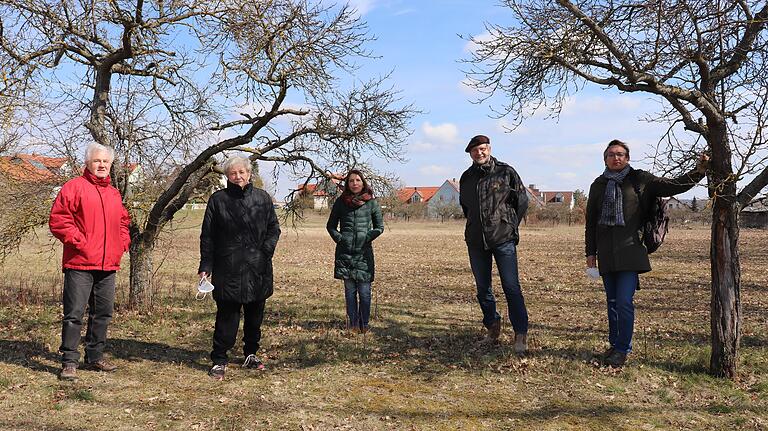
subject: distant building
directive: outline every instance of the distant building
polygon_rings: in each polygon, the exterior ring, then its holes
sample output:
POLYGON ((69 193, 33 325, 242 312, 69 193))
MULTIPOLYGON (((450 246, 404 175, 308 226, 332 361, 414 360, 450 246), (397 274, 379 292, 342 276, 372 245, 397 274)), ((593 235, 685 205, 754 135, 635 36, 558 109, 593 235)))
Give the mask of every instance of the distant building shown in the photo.
POLYGON ((426 203, 431 199, 440 187, 435 187, 431 186, 425 187, 414 187, 410 186, 397 190, 398 200, 404 203, 426 203))
POLYGON ((323 180, 317 183, 311 184, 299 184, 296 189, 301 196, 312 196, 313 208, 318 210, 328 208, 338 195, 340 195, 343 190, 342 179, 334 177, 329 180, 323 180))
POLYGON ((739 219, 741 227, 752 228, 759 228, 764 229, 768 228, 768 197, 763 197, 752 202, 741 210, 739 219))
POLYGON ((427 201, 427 215, 430 217, 439 217, 446 207, 451 206, 460 209, 459 198, 459 183, 453 178, 444 182, 427 201))
POLYGON ((569 209, 573 209, 575 204, 573 191, 539 191, 534 184, 530 184, 527 188, 529 195, 529 201, 532 197, 535 205, 543 206, 553 205, 552 204, 565 206, 569 209))
POLYGON ((8 179, 22 182, 49 183, 53 184, 61 182, 61 180, 70 174, 70 171, 67 158, 60 158, 48 157, 35 154, 26 154, 18 153, 11 156, 0 156, 0 174, 8 179))

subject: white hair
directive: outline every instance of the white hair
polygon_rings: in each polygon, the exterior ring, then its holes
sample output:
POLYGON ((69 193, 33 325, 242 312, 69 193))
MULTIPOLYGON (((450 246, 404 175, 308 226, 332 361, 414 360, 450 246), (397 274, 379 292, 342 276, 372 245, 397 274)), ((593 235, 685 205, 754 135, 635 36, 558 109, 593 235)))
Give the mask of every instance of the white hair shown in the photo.
POLYGON ((115 153, 114 148, 106 146, 96 143, 90 143, 86 149, 85 154, 85 160, 89 161, 95 152, 103 152, 107 153, 111 161, 114 161, 115 153))
POLYGON ((249 159, 242 157, 237 156, 229 158, 224 162, 223 167, 225 174, 228 174, 231 169, 238 167, 244 167, 248 173, 251 173, 252 169, 251 163, 249 159))

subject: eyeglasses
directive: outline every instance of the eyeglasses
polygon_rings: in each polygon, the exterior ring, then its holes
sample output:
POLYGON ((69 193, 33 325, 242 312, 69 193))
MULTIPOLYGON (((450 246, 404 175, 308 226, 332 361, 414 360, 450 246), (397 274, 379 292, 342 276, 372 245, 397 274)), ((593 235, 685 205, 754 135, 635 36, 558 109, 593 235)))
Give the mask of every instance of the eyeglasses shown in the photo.
POLYGON ((625 158, 627 155, 627 153, 621 152, 617 153, 611 152, 607 153, 606 154, 606 158, 625 158))

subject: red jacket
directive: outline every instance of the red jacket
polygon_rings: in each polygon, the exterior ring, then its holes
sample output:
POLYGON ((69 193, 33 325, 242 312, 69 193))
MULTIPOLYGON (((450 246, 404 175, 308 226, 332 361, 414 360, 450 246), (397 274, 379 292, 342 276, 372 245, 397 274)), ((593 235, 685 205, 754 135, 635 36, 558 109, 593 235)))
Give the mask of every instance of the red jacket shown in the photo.
POLYGON ((128 248, 130 244, 129 228, 130 218, 123 204, 119 191, 110 185, 110 177, 100 180, 85 168, 83 175, 66 182, 58 193, 51 210, 49 221, 49 227, 52 234, 63 243, 63 269, 115 271, 119 270, 122 255, 128 248))

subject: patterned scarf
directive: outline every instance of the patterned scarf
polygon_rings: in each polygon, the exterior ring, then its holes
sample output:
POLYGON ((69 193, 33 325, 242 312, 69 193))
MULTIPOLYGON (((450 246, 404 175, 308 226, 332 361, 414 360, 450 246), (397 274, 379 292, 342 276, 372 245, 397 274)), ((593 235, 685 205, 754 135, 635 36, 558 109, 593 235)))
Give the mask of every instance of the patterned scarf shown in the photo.
POLYGON ((625 226, 623 210, 623 197, 621 185, 631 169, 628 164, 625 168, 618 172, 614 172, 606 168, 602 175, 608 180, 605 191, 599 224, 610 226, 625 226))
POLYGON ((358 208, 365 204, 369 200, 373 199, 373 195, 371 189, 366 189, 357 194, 346 191, 342 192, 341 198, 346 205, 351 208, 358 208))

